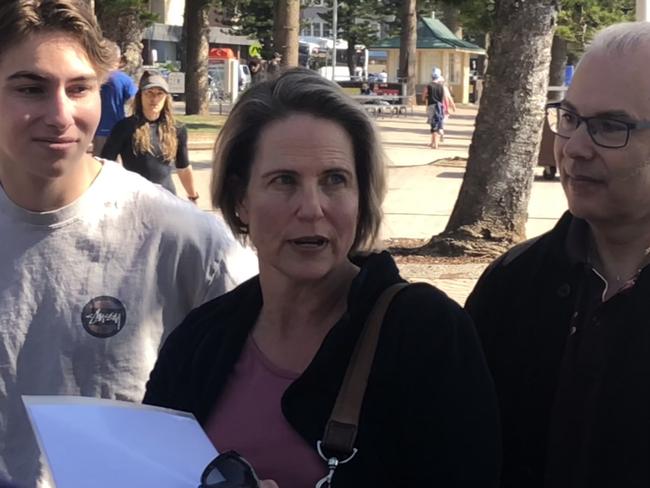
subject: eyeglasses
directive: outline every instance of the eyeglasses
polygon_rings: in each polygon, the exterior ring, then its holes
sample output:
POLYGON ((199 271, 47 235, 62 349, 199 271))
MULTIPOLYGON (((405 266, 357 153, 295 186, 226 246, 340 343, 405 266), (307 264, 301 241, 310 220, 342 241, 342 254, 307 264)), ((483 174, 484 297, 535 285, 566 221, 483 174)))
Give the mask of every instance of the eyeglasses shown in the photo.
POLYGON ((197 488, 259 488, 259 480, 250 464, 235 451, 229 451, 221 454, 208 464, 201 476, 201 485, 197 488))
POLYGON ((598 116, 590 117, 584 117, 566 108, 562 107, 561 102, 546 104, 546 115, 549 127, 554 134, 567 139, 571 137, 583 122, 586 124, 587 131, 594 143, 600 147, 609 148, 622 148, 628 144, 631 130, 646 128, 650 128, 650 122, 646 121, 632 122, 628 122, 607 117, 598 116))

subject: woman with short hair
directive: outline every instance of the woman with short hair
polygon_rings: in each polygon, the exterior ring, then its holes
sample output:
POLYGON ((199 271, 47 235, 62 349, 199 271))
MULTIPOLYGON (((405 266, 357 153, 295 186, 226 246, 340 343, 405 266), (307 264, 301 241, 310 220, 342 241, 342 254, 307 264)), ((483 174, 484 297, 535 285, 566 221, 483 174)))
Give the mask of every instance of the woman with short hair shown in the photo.
MULTIPOLYGON (((333 83, 313 72, 294 68, 274 80, 251 87, 237 102, 218 138, 213 161, 212 200, 236 235, 256 246, 261 273, 229 293, 193 311, 167 339, 148 383, 144 402, 193 412, 219 451, 234 449, 248 459, 261 477, 275 480, 280 488, 315 486, 329 471, 317 448, 360 333, 379 296, 393 284, 404 282, 388 252, 372 252, 382 221, 381 205, 386 186, 383 154, 376 129, 362 108, 333 83)), ((445 294, 425 283, 408 285, 396 294, 384 317, 378 344, 364 397, 353 458, 337 467, 331 485, 336 488, 395 486, 496 487, 499 468, 499 446, 495 394, 472 323, 464 311, 445 294)))

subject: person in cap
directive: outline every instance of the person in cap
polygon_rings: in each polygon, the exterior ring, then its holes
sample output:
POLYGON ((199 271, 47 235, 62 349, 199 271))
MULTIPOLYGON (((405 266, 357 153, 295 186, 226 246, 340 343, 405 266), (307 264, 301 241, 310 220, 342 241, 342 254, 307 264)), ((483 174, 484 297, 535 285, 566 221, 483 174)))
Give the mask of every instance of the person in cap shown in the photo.
POLYGON ((650 48, 650 22, 616 24, 596 35, 580 62, 563 101, 547 105, 547 120, 554 135, 554 155, 569 208, 552 230, 511 250, 488 268, 465 304, 477 326, 495 382, 501 410, 504 451, 502 487, 551 488, 650 487, 650 217, 650 65, 647 61, 650 48))
POLYGON ((434 68, 432 72, 432 82, 426 86, 423 96, 423 101, 427 107, 427 123, 430 125, 431 139, 429 146, 434 149, 438 148, 444 129, 444 104, 445 94, 443 85, 437 82, 441 76, 439 68, 434 68))
POLYGON ((137 173, 155 183, 159 184, 175 195, 176 190, 172 177, 172 165, 177 169, 179 178, 190 201, 197 202, 199 195, 195 188, 193 175, 189 159, 187 129, 183 125, 176 122, 173 113, 172 100, 167 82, 161 75, 146 71, 142 75, 134 101, 134 114, 116 124, 102 150, 101 157, 113 161, 119 154, 126 169, 137 173))
MULTIPOLYGON (((88 4, 82 0, 2 0, 0 8, 0 258, 0 478, 24 488, 51 486, 39 458, 39 449, 21 400, 21 395, 77 395, 139 402, 162 342, 191 309, 235 286, 245 275, 246 256, 220 220, 111 161, 98 159, 86 153, 100 119, 100 87, 111 66, 112 57, 88 4)), ((77 486, 94 486, 92 481, 77 486)))

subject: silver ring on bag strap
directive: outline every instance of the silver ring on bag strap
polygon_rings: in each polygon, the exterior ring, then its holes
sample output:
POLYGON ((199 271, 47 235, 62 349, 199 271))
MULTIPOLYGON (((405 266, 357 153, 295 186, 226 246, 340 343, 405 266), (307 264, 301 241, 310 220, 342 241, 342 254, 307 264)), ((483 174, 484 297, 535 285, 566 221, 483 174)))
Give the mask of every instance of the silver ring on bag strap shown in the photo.
POLYGON ((355 346, 342 383, 335 403, 326 426, 322 441, 317 441, 317 449, 319 454, 328 464, 328 474, 316 484, 316 488, 330 487, 334 473, 338 465, 348 462, 356 455, 357 449, 353 447, 356 438, 361 407, 376 350, 381 328, 386 312, 394 297, 397 293, 409 284, 404 282, 400 282, 387 287, 379 297, 369 314, 355 346), (341 461, 336 457, 328 457, 323 453, 323 449, 349 455, 345 460, 341 461))

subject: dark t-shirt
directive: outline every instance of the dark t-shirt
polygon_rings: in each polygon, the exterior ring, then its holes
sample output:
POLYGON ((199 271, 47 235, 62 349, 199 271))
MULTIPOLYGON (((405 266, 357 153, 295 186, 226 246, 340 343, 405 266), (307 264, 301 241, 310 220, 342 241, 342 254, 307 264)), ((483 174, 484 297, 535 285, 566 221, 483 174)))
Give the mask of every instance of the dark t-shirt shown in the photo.
MULTIPOLYGON (((171 178, 172 166, 171 162, 164 160, 160 147, 160 142, 158 134, 158 122, 149 122, 153 154, 149 153, 135 153, 133 146, 133 135, 138 125, 138 118, 132 116, 122 120, 115 125, 102 150, 100 157, 113 160, 120 154, 125 169, 136 172, 152 182, 159 184, 175 194, 175 187, 171 178)), ((176 168, 183 169, 189 166, 189 160, 187 142, 187 131, 184 125, 177 124, 176 129, 178 140, 178 149, 173 162, 176 168)))
POLYGON ((428 105, 432 105, 435 103, 443 103, 444 95, 444 88, 442 84, 436 83, 432 83, 427 86, 427 95, 428 105))

